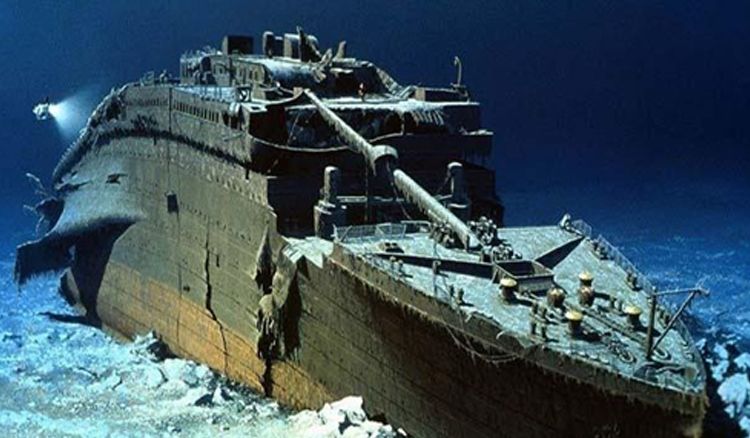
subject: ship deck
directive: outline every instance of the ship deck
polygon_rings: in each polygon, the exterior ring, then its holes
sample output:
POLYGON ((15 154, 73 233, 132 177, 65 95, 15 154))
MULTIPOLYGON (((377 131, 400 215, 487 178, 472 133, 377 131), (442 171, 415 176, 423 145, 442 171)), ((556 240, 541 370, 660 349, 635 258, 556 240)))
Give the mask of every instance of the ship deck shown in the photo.
MULTIPOLYGON (((467 321, 476 315, 492 321, 497 328, 497 336, 512 336, 528 347, 540 346, 583 361, 592 366, 656 386, 680 392, 697 393, 703 388, 704 372, 692 340, 682 325, 670 331, 648 361, 645 356, 647 308, 651 285, 644 279, 644 287, 631 288, 625 278, 633 268, 618 252, 616 257, 601 257, 596 254, 593 240, 573 230, 555 226, 500 228, 497 232, 501 241, 515 253, 514 259, 500 265, 522 280, 531 278, 533 286, 526 293, 522 287, 514 300, 507 301, 502 298, 497 275, 490 263, 481 262, 478 254, 441 245, 432 237, 426 224, 409 223, 356 226, 338 229, 336 241, 349 252, 365 260, 369 265, 435 300, 449 305, 467 321), (581 305, 577 299, 580 272, 591 272, 594 277, 595 298, 592 306, 581 305), (566 297, 563 307, 555 308, 547 304, 545 282, 564 290, 566 297), (572 309, 584 315, 580 333, 571 335, 565 314, 572 309), (644 309, 638 325, 631 325, 622 307, 629 305, 644 309), (556 265, 548 269, 538 261, 550 264, 551 257, 556 265)), ((311 238, 295 242, 295 248, 318 265, 331 250, 331 243, 322 239, 311 238)), ((657 312, 655 334, 657 339, 668 322, 669 312, 660 306, 657 312)))

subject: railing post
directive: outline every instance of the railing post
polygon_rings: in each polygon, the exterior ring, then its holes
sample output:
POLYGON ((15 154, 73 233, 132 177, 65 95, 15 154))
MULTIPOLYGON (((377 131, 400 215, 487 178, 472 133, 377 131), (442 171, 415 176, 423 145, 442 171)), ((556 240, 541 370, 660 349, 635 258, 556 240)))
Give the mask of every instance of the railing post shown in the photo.
POLYGON ((656 295, 652 292, 649 298, 649 316, 646 339, 646 360, 650 360, 652 355, 654 332, 653 334, 654 329, 656 308, 656 295))

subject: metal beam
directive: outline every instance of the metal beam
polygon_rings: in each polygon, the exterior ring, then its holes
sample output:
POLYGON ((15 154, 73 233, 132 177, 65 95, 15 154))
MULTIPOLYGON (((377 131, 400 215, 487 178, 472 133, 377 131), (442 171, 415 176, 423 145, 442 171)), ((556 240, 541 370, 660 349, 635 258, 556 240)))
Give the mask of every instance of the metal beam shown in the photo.
POLYGON ((363 155, 372 169, 377 172, 385 170, 388 174, 389 179, 404 196, 418 206, 433 222, 446 224, 459 238, 465 248, 477 247, 479 241, 466 223, 456 216, 414 180, 405 172, 397 168, 397 153, 392 147, 382 145, 373 146, 323 103, 312 91, 305 89, 304 93, 317 108, 324 120, 331 125, 342 138, 357 152, 363 155))

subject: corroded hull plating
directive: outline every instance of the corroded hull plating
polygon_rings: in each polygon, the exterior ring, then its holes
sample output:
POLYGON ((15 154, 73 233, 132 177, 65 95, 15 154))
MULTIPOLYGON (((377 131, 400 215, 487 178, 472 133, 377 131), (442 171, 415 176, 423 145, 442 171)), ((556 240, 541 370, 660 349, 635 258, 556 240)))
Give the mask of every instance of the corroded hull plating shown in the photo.
MULTIPOLYGON (((329 259, 319 266, 308 261, 298 272, 298 346, 293 359, 269 362, 258 357, 257 313, 262 292, 257 287, 255 262, 264 231, 273 224, 274 217, 242 193, 250 183, 241 171, 212 178, 197 176, 188 158, 169 159, 169 150, 177 150, 181 145, 131 138, 106 145, 98 154, 121 164, 128 174, 113 190, 123 190, 147 211, 151 218, 132 225, 117 236, 108 255, 79 244, 75 262, 63 278, 63 290, 106 325, 128 336, 153 330, 178 354, 203 362, 214 369, 297 408, 321 406, 324 402, 353 393, 364 395, 370 414, 384 414, 388 420, 417 436, 530 436, 610 434, 614 436, 694 436, 699 434, 703 399, 695 398, 693 413, 670 410, 666 399, 663 407, 642 403, 548 371, 523 359, 488 362, 474 358, 443 326, 389 296, 389 292, 359 279, 349 268, 329 259), (179 202, 179 214, 169 213, 165 196, 169 185, 184 188, 175 192, 179 202), (108 258, 105 266, 90 262, 103 256, 108 258)), ((87 195, 91 203, 104 202, 105 191, 93 190, 87 195)), ((83 160, 78 167, 79 174, 100 165, 94 160, 83 160)), ((274 246, 284 244, 281 236, 270 236, 274 246)))

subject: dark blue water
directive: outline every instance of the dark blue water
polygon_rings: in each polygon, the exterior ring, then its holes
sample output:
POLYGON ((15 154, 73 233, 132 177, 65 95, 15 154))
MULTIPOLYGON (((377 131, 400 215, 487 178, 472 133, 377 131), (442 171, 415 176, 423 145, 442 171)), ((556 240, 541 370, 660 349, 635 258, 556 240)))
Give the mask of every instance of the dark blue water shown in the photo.
POLYGON ((263 30, 292 31, 297 24, 317 35, 324 47, 334 47, 340 39, 347 39, 351 54, 369 59, 386 68, 402 83, 447 84, 455 79, 454 54, 463 58, 465 83, 484 106, 484 124, 497 133, 499 188, 519 189, 531 186, 545 190, 552 183, 612 181, 688 176, 698 180, 729 175, 748 186, 750 124, 746 123, 750 108, 750 3, 741 0, 717 3, 697 0, 668 0, 655 2, 578 1, 574 2, 543 2, 480 0, 462 2, 435 0, 352 2, 226 0, 217 5, 195 0, 151 2, 117 0, 79 4, 45 0, 34 1, 8 0, 0 2, 0 55, 3 77, 0 81, 0 144, 7 154, 0 164, 0 179, 5 187, 18 181, 24 171, 47 175, 62 146, 53 126, 36 124, 28 111, 42 98, 62 99, 86 90, 101 96, 114 85, 139 78, 147 70, 176 72, 180 53, 218 42, 225 33, 243 33, 259 36, 263 30), (587 175, 580 175, 582 165, 587 167, 587 175))
MULTIPOLYGON (((498 190, 505 201, 509 225, 556 223, 565 212, 586 220, 631 258, 661 289, 703 284, 713 295, 695 302, 690 311, 705 325, 717 327, 748 339, 750 331, 750 122, 750 2, 661 1, 657 2, 579 2, 441 1, 341 2, 297 1, 251 2, 234 0, 215 5, 202 1, 148 2, 116 1, 79 3, 51 1, 28 2, 10 0, 0 2, 0 53, 3 74, 0 83, 0 251, 4 293, 15 293, 9 277, 14 245, 32 235, 34 218, 22 212, 21 206, 36 200, 22 174, 30 171, 45 179, 76 131, 35 121, 30 108, 48 95, 53 101, 74 97, 83 116, 112 87, 138 78, 147 70, 176 72, 180 53, 218 42, 224 33, 290 32, 299 24, 318 36, 323 46, 334 46, 341 39, 348 40, 350 53, 376 62, 402 83, 447 84, 455 79, 453 55, 463 58, 465 79, 475 98, 483 103, 483 124, 496 133, 494 161, 498 190)), ((52 283, 34 290, 55 302, 52 283)))

